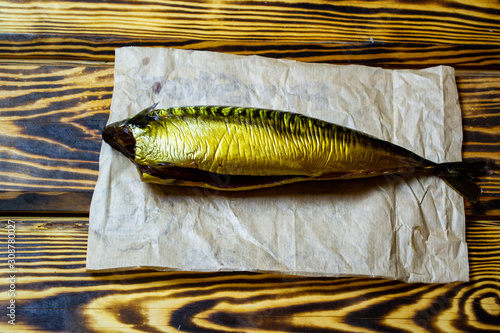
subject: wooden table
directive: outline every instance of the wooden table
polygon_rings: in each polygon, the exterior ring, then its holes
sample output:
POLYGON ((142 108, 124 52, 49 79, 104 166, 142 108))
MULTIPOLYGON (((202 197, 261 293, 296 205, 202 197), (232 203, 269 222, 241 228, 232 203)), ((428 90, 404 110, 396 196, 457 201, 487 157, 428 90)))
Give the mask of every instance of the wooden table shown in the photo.
POLYGON ((309 278, 240 272, 214 273, 157 272, 144 270, 99 274, 86 274, 85 267, 89 206, 97 174, 102 129, 107 119, 112 95, 114 49, 123 46, 156 46, 203 50, 338 64, 360 64, 390 68, 420 68, 441 64, 454 66, 463 114, 463 159, 486 158, 500 161, 500 3, 492 0, 380 1, 192 1, 154 0, 148 1, 0 1, 0 194, 1 234, 0 331, 77 332, 336 332, 500 331, 500 176, 484 177, 480 183, 484 193, 476 205, 466 204, 471 282, 440 285, 414 284, 371 278, 309 278), (8 239, 15 239, 14 268, 9 268, 8 239), (15 326, 8 323, 10 310, 10 299, 15 301, 15 326))

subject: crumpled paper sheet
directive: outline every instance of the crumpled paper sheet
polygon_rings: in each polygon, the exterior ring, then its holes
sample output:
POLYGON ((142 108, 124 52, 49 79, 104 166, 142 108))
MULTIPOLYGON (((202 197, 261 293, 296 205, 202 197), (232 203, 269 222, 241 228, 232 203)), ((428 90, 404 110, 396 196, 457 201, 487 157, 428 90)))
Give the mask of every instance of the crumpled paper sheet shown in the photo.
MULTIPOLYGON (((122 155, 103 143, 100 158, 100 171, 91 206, 87 261, 89 271, 127 269, 146 267, 165 270, 202 271, 259 271, 318 276, 364 276, 381 277, 411 282, 440 283, 469 280, 463 199, 440 179, 432 176, 391 176, 368 179, 301 183, 266 189, 231 193, 195 188, 153 185, 141 182, 135 166, 122 155)), ((261 107, 297 112, 360 130, 402 146, 435 162, 460 161, 462 139, 461 116, 453 68, 442 66, 421 70, 389 70, 354 65, 338 66, 205 52, 157 48, 131 48, 116 49, 115 82, 109 123, 126 118, 157 102, 160 107, 191 105, 221 105, 261 107)))

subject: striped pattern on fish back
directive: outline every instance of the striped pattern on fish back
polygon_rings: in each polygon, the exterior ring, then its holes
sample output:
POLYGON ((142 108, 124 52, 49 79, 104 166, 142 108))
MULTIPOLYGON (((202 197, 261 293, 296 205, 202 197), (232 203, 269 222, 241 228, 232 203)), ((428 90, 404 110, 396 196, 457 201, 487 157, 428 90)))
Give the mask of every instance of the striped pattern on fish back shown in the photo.
POLYGON ((153 166, 167 161, 177 166, 192 167, 215 173, 248 175, 302 175, 316 177, 326 173, 343 172, 351 172, 377 166, 380 161, 373 139, 358 132, 320 120, 293 113, 271 110, 234 107, 208 106, 183 107, 155 110, 152 117, 158 123, 149 126, 149 138, 159 143, 143 142, 136 136, 138 156, 144 158, 138 162, 153 166))

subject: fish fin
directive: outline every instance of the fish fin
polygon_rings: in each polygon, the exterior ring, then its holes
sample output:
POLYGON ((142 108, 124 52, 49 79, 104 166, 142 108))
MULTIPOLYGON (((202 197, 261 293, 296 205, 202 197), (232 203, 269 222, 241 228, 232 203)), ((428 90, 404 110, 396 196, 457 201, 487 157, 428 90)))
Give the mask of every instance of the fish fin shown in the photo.
POLYGON ((473 203, 476 203, 478 198, 482 191, 476 183, 475 178, 483 174, 490 174, 494 172, 494 170, 500 170, 500 169, 493 161, 465 161, 463 162, 454 162, 437 164, 433 169, 434 173, 445 181, 450 186, 465 198, 473 203))
POLYGON ((157 102, 148 107, 136 114, 133 118, 139 118, 150 113, 154 111, 159 102, 157 102))
POLYGON ((153 114, 156 109, 155 109, 158 104, 158 102, 141 111, 132 117, 127 120, 127 126, 128 124, 132 124, 135 126, 143 128, 141 127, 147 127, 149 120, 154 116, 153 114))
POLYGON ((143 112, 148 113, 155 110, 157 105, 160 103, 158 102, 156 102, 149 107, 144 110, 143 111, 143 112))

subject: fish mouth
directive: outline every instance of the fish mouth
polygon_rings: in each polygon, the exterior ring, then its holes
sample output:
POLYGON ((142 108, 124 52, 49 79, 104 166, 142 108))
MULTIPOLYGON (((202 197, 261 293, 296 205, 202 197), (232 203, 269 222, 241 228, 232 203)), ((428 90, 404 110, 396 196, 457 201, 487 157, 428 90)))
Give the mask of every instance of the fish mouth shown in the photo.
POLYGON ((120 152, 127 157, 133 161, 134 161, 135 157, 135 140, 131 131, 130 127, 120 122, 111 124, 105 127, 102 134, 103 140, 113 148, 120 152))

